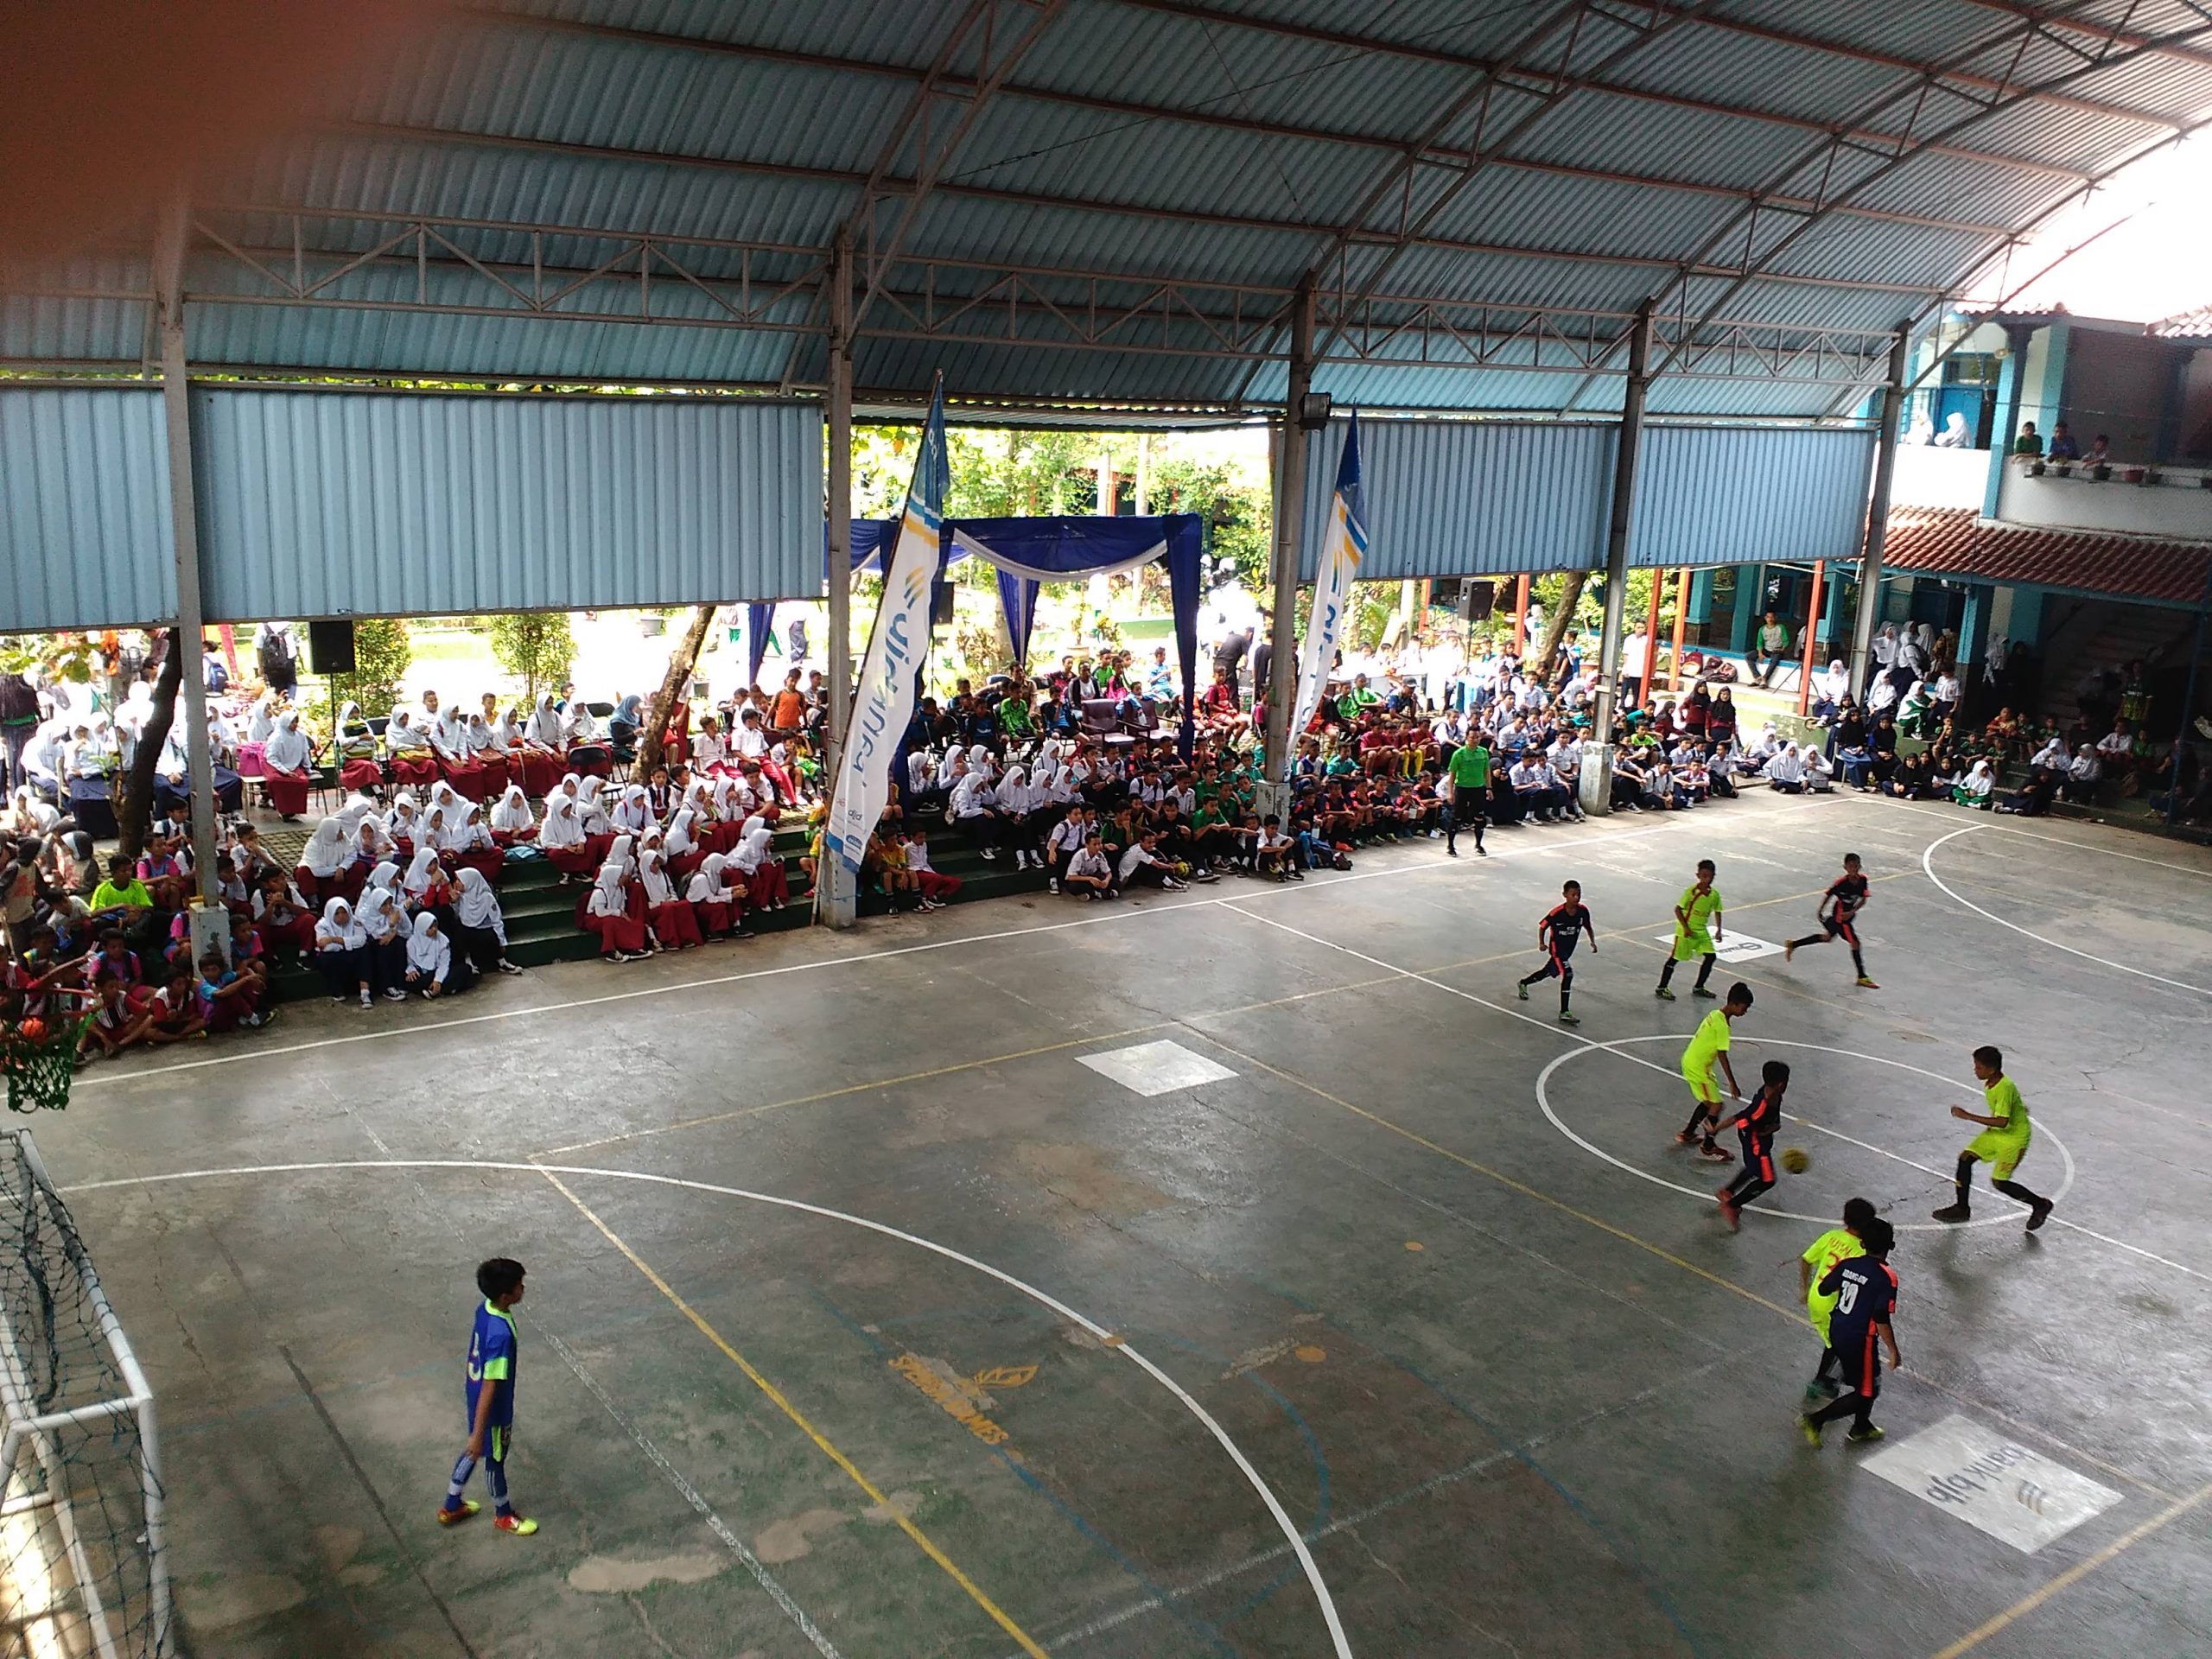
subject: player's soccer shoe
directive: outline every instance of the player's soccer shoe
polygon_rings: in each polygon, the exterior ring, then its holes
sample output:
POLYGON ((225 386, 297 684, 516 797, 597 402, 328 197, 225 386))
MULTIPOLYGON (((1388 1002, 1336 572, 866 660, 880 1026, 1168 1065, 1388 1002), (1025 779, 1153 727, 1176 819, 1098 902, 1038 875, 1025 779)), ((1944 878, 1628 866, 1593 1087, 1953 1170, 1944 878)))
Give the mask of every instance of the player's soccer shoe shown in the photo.
POLYGON ((1656 997, 1671 1001, 1675 1000, 1675 994, 1669 988, 1664 986, 1656 987, 1654 994, 1656 997))
POLYGON ((1739 1231, 1740 1209, 1728 1196, 1727 1189, 1724 1187, 1718 1194, 1718 1205, 1722 1218, 1732 1233, 1739 1231))
POLYGON ((1701 1000, 1718 1000, 1718 994, 1703 985, 1697 985, 1693 988, 1692 997, 1701 1000))
POLYGON ((1713 1141, 1708 1140, 1700 1142, 1700 1155, 1710 1160, 1720 1162, 1732 1162, 1735 1155, 1713 1141))
POLYGON ((1869 976, 1860 976, 1856 980, 1857 986, 1863 988, 1874 989, 1880 988, 1878 983, 1869 976))
POLYGON ((1577 1026, 1580 1023, 1580 1016, 1568 1010, 1562 1009, 1558 1015, 1558 1022, 1562 1025, 1571 1027, 1577 1026))
POLYGON ((1886 1438, 1885 1432, 1880 1427, 1870 1424, 1865 1430, 1853 1429, 1847 1433, 1848 1442, 1858 1444, 1878 1442, 1886 1438))
POLYGON ((1808 1415, 1801 1414, 1801 1430, 1808 1444, 1816 1448, 1821 1445, 1821 1426, 1808 1415))
POLYGON ((1521 983, 1516 986, 1517 1000, 1523 1001, 1529 1000, 1529 988, 1525 983, 1521 983))
POLYGON ((442 1507, 437 1513, 438 1524, 449 1527, 466 1522, 480 1512, 480 1505, 477 1501, 464 1499, 459 1508, 452 1509, 442 1507))
POLYGON ((1970 1208, 1967 1205, 1955 1203, 1931 1212, 1932 1218, 1937 1221, 1950 1224, 1961 1224, 1969 1220, 1971 1216, 1970 1208))
POLYGON ((2054 1208, 2053 1201, 2048 1198, 2038 1198, 2031 1207, 2029 1219, 2026 1224, 2026 1230, 2032 1232, 2040 1230, 2054 1208))
POLYGON ((1785 963, 1789 962, 1793 958, 1796 947, 1795 940, 1785 942, 1784 950, 1785 963))
POLYGON ((538 1523, 534 1520, 511 1512, 495 1516, 495 1526, 500 1531, 520 1536, 532 1536, 538 1531, 538 1523))
POLYGON ((1694 1144, 1698 1139, 1697 1135, 1688 1131, 1677 1133, 1674 1138, 1675 1145, 1687 1146, 1694 1144))

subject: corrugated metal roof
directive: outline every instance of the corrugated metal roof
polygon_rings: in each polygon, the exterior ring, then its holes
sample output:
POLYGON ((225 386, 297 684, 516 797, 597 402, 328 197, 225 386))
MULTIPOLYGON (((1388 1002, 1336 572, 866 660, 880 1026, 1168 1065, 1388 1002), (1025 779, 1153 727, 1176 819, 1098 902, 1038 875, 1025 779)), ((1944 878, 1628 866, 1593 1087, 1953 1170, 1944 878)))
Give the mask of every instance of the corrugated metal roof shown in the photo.
POLYGON ((2198 607, 2212 594, 2212 545, 2100 535, 2069 530, 2039 530, 1982 521, 1972 509, 1894 508, 1889 516, 1884 559, 1885 567, 1925 573, 2065 588, 2120 598, 2198 607))
MULTIPOLYGON (((614 252, 591 235, 688 237, 821 252, 861 207, 861 183, 888 156, 873 234, 906 223, 896 265, 860 321, 870 392, 917 397, 936 368, 977 376, 969 392, 1172 402, 1258 401, 1282 385, 1281 333, 1255 357, 1126 353, 1110 337, 1071 353, 1044 319, 999 329, 915 324, 920 293, 982 289, 999 269, 1239 284, 1282 296, 1303 276, 1387 295, 1623 312, 1647 295, 1776 329, 1883 328, 1919 312, 2046 211, 2172 124, 2212 118, 2212 22, 2179 0, 2110 1, 2031 31, 2017 8, 1966 0, 1720 0, 1701 10, 1616 8, 1553 29, 1560 8, 1421 0, 1346 10, 1338 0, 1066 0, 1017 63, 981 66, 970 36, 930 111, 933 135, 953 130, 980 75, 1005 73, 915 212, 905 196, 919 166, 913 134, 893 146, 925 72, 955 41, 968 0, 823 0, 800 7, 683 0, 510 0, 504 16, 467 11, 327 106, 326 125, 204 188, 209 221, 289 252, 295 207, 302 247, 335 257, 374 247, 418 216, 451 221, 424 276, 436 315, 377 311, 404 282, 381 268, 296 303, 238 304, 283 292, 207 250, 194 260, 193 354, 200 362, 409 372, 768 381, 819 373, 820 346, 776 334, 621 321, 620 283, 585 283, 569 309, 603 300, 605 318, 468 314, 467 258, 513 264, 528 255, 564 270, 588 270, 614 252), (2141 35, 2187 36, 2189 54, 2117 48, 2095 64, 2094 18, 2141 35), (1746 192, 1834 197, 1848 200, 1810 230, 1788 208, 1749 212, 1746 192), (1941 145, 1891 168, 1879 136, 1910 131, 1941 145), (1873 135, 1832 156, 1828 131, 1873 135), (1740 282, 1707 275, 1751 257, 1740 282)), ((10 273, 38 299, 0 298, 0 352, 14 360, 135 360, 144 271, 99 284, 10 273)), ((1441 372, 1417 350, 1399 362, 1325 365, 1320 377, 1389 404, 1525 408, 1583 386, 1550 366, 1441 372)), ((1847 389, 1698 379, 1666 385, 1654 404, 1686 413, 1820 415, 1847 389)), ((691 270, 737 281, 755 257, 733 245, 696 251, 691 270)), ((1002 53, 1037 14, 1006 0, 990 37, 1002 53)), ((1060 306, 1085 302, 1075 288, 1031 276, 1060 306)))

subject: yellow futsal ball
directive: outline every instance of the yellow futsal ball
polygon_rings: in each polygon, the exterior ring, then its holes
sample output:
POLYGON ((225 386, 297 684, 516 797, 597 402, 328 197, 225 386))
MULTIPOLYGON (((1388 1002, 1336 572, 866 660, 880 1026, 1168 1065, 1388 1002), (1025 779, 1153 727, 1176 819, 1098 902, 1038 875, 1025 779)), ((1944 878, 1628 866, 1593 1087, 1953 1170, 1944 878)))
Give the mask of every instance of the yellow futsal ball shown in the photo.
POLYGON ((1801 1148, 1792 1147, 1785 1150, 1781 1156, 1782 1164, 1788 1172, 1794 1174, 1802 1174, 1809 1166, 1810 1160, 1808 1154, 1801 1148))

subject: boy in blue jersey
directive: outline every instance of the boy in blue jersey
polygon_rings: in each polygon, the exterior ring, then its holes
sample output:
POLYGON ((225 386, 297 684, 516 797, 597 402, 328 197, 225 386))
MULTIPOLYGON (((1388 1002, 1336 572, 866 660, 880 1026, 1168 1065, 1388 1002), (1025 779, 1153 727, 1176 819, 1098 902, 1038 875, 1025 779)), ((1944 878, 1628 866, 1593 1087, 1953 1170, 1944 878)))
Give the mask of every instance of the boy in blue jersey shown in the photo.
POLYGON ((1886 1260, 1895 1243, 1891 1224, 1877 1217, 1862 1233, 1863 1253, 1839 1262, 1817 1284, 1820 1293, 1837 1298, 1829 1319, 1830 1347, 1839 1363, 1847 1392, 1828 1405, 1804 1414, 1801 1421, 1807 1441, 1818 1446, 1823 1425, 1847 1415, 1853 1421, 1847 1439, 1857 1444, 1880 1440, 1884 1432, 1871 1421, 1871 1411, 1879 1391, 1880 1359, 1876 1341, 1886 1346, 1891 1368, 1897 1369, 1902 1362, 1891 1326, 1891 1315, 1898 1292, 1898 1279, 1886 1260))
POLYGON ((1781 1061, 1768 1061, 1764 1064, 1762 1085, 1750 1102, 1733 1119, 1731 1125, 1738 1130, 1744 1167, 1732 1181, 1719 1189, 1717 1196, 1720 1214, 1732 1232, 1738 1230, 1742 1207, 1772 1188, 1777 1179, 1771 1147, 1782 1115, 1782 1102, 1790 1078, 1790 1068, 1781 1061))
POLYGON ((511 1448, 517 1361, 517 1338, 511 1311, 524 1297, 524 1268, 509 1258, 493 1258, 480 1264, 475 1281, 485 1300, 475 1313, 466 1374, 468 1440, 453 1470, 446 1498, 437 1515, 441 1525, 454 1525, 478 1514, 481 1505, 461 1496, 479 1461, 482 1460, 499 1531, 526 1536, 537 1533, 537 1521, 517 1515, 510 1501, 504 1465, 511 1448))
POLYGON ((1570 1001, 1574 976, 1571 960, 1579 940, 1587 939, 1592 956, 1599 950, 1590 912, 1582 903, 1580 882, 1569 880, 1562 887, 1562 901, 1541 918, 1537 941, 1548 951, 1545 964, 1517 982, 1517 999, 1527 1001, 1530 986, 1543 979, 1555 977, 1560 980, 1560 1022, 1569 1026, 1580 1024, 1579 1017, 1571 1013, 1570 1001))

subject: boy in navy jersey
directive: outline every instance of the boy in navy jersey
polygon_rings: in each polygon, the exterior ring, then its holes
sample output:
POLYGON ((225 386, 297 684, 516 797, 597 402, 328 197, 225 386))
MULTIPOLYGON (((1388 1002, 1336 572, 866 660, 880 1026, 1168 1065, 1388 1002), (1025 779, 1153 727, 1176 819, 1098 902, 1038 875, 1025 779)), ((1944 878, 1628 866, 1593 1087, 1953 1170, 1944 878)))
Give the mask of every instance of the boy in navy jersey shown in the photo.
POLYGON ((1883 1431, 1871 1422, 1871 1410, 1879 1391, 1880 1361, 1876 1338, 1886 1348, 1891 1369, 1902 1363, 1891 1326, 1891 1315, 1898 1292, 1898 1279, 1886 1260, 1895 1243, 1892 1224, 1877 1217, 1862 1233, 1864 1254, 1839 1262, 1818 1284, 1821 1294, 1836 1297, 1829 1329, 1831 1348, 1839 1363, 1847 1391, 1834 1402, 1802 1417, 1803 1432, 1809 1443, 1818 1446, 1823 1425, 1847 1415, 1853 1419, 1848 1440, 1859 1444, 1883 1439, 1883 1431))
POLYGON ((1845 941, 1850 948, 1859 988, 1879 988, 1867 974, 1855 922, 1869 897, 1870 883, 1863 873, 1861 859, 1856 853, 1845 855, 1844 874, 1826 890, 1819 912, 1824 931, 1785 942, 1785 962, 1792 958, 1796 949, 1814 946, 1839 938, 1845 941))
POLYGON ((1737 1176, 1717 1192, 1719 1210, 1732 1233, 1738 1229, 1741 1207, 1770 1190, 1777 1180, 1771 1147, 1782 1115, 1782 1101, 1791 1075, 1786 1063, 1770 1060, 1762 1066, 1762 1085, 1731 1123, 1738 1131, 1744 1166, 1737 1176))
POLYGON ((1569 1026, 1579 1024, 1579 1018, 1571 1012, 1570 1002, 1573 976, 1570 960, 1580 940, 1587 938, 1593 956, 1598 950, 1590 912, 1581 904, 1580 882, 1570 880, 1562 885, 1562 900, 1540 920, 1537 941, 1547 950, 1547 960, 1541 967, 1517 982, 1518 1000, 1527 1001, 1530 985, 1549 977, 1560 979, 1560 1022, 1569 1026))
POLYGON ((517 1363, 516 1332, 510 1310, 524 1298, 524 1268, 512 1259, 493 1258, 480 1264, 475 1279, 484 1299, 475 1314, 467 1367, 465 1388, 469 1437, 453 1470, 447 1495, 437 1517, 442 1525, 454 1525, 479 1513, 480 1504, 461 1495, 480 1459, 484 1463, 487 1487, 495 1503, 495 1525, 502 1531, 525 1536, 537 1533, 537 1522, 517 1515, 510 1501, 504 1465, 511 1448, 517 1363))

